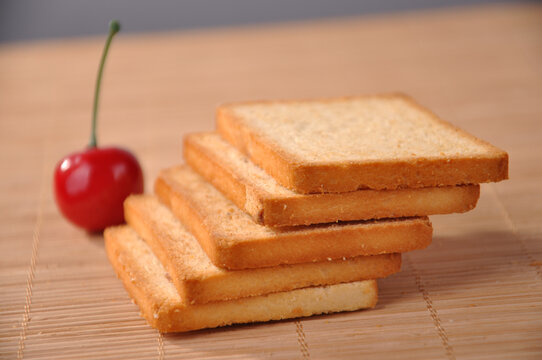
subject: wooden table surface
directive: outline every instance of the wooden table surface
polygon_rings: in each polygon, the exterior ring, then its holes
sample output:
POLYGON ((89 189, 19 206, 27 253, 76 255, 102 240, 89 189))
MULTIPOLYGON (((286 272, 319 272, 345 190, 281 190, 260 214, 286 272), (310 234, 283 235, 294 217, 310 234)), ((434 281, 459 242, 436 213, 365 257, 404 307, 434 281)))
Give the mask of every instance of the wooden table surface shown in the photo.
POLYGON ((0 358, 57 359, 166 358, 291 358, 512 359, 542 359, 542 5, 498 5, 255 27, 119 36, 114 42, 106 68, 99 127, 99 143, 126 146, 138 155, 145 172, 147 192, 160 169, 181 162, 181 137, 188 132, 214 129, 214 107, 221 102, 269 98, 303 98, 400 91, 408 93, 445 119, 510 152, 510 181, 483 186, 478 208, 466 214, 434 216, 434 242, 428 249, 406 254, 402 272, 380 282, 380 304, 373 310, 270 323, 239 326, 175 335, 162 335, 146 326, 106 260, 102 238, 74 228, 59 215, 52 194, 52 168, 62 156, 85 147, 88 140, 93 85, 104 38, 76 39, 0 46, 0 328, 0 358))

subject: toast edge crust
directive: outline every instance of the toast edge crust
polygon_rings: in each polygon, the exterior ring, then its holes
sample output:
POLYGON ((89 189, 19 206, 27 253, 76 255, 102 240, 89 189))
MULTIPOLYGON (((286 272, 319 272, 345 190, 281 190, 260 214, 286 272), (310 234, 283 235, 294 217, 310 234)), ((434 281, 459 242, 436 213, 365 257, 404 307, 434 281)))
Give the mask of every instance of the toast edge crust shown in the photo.
POLYGON ((256 221, 263 224, 265 223, 266 208, 268 197, 261 191, 242 180, 229 168, 221 165, 220 162, 193 138, 199 134, 193 134, 185 137, 184 140, 183 152, 186 163, 195 171, 213 185, 240 208, 245 210, 256 221))
POLYGON ((462 185, 458 186, 435 187, 429 188, 390 190, 365 190, 343 193, 312 194, 310 199, 304 197, 268 199, 264 212, 264 225, 276 227, 306 225, 344 221, 410 217, 467 212, 475 208, 480 194, 480 185, 462 185))
POLYGON ((339 259, 360 256, 375 255, 396 252, 401 253, 425 248, 432 243, 432 225, 427 218, 412 219, 413 223, 400 222, 386 226, 375 226, 360 233, 353 229, 349 229, 340 233, 334 233, 326 231, 315 233, 310 236, 306 236, 295 234, 280 237, 280 239, 262 239, 256 243, 241 242, 229 248, 222 257, 224 261, 224 267, 233 270, 274 266, 285 264, 305 263, 339 259))
POLYGON ((167 170, 160 173, 155 182, 155 193, 159 200, 167 206, 183 224, 196 238, 202 248, 213 263, 219 267, 223 267, 224 260, 221 256, 225 253, 218 250, 218 246, 212 233, 204 225, 202 220, 204 217, 186 200, 184 196, 175 196, 174 191, 169 183, 163 176, 167 170))

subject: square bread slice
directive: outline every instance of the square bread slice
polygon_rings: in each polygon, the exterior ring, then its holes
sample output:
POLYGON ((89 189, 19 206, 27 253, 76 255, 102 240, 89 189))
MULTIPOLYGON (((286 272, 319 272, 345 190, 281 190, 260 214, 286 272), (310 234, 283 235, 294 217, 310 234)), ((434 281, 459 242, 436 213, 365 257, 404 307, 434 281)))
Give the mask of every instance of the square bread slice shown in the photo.
POLYGON ((479 185, 469 185, 390 190, 361 190, 343 193, 307 194, 298 194, 284 187, 216 133, 199 133, 186 136, 184 142, 184 156, 187 163, 197 172, 211 183, 240 208, 251 215, 258 223, 269 226, 286 226, 305 225, 343 221, 419 216, 469 211, 475 207, 479 196, 479 185))
POLYGON ((232 269, 258 268, 285 264, 304 263, 387 253, 399 253, 424 248, 431 243, 432 227, 427 217, 367 221, 294 227, 272 228, 260 225, 253 220, 251 216, 241 210, 209 183, 187 166, 163 170, 155 182, 155 191, 159 199, 166 204, 189 231, 195 236, 210 259, 216 266, 232 269))
POLYGON ((329 261, 242 270, 226 270, 215 266, 208 258, 196 239, 187 231, 173 214, 152 195, 133 195, 125 200, 125 218, 131 228, 116 233, 124 238, 140 237, 147 243, 166 269, 183 300, 192 304, 228 300, 313 286, 328 285, 386 277, 399 271, 401 266, 401 254, 386 254, 371 256, 359 256, 354 258, 329 261))
POLYGON ((221 135, 277 180, 282 185, 298 193, 348 192, 367 188, 380 190, 385 189, 413 188, 473 184, 503 180, 508 178, 508 157, 507 153, 456 128, 440 119, 405 95, 391 94, 304 101, 269 101, 237 103, 220 106, 217 110, 217 128, 221 135))
POLYGON ((377 285, 375 280, 368 280, 321 287, 312 287, 226 301, 192 305, 186 303, 175 289, 166 270, 144 241, 134 236, 127 236, 127 227, 113 227, 105 230, 105 246, 108 257, 117 275, 123 283, 130 296, 139 307, 142 315, 152 327, 162 332, 181 332, 233 324, 286 319, 325 313, 355 310, 374 307, 377 301, 377 285))

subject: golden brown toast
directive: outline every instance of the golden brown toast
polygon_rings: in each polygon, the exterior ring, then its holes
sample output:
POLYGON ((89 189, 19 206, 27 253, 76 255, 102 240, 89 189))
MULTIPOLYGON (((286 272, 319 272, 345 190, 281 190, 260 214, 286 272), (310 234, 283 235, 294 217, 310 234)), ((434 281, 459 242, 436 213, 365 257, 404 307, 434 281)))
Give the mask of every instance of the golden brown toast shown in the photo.
POLYGON ((399 94, 391 94, 301 101, 267 101, 227 104, 219 107, 217 111, 217 129, 221 135, 284 186, 298 193, 348 192, 368 188, 377 190, 475 184, 504 180, 508 178, 508 154, 484 141, 480 140, 442 120, 407 96, 399 94))
POLYGON ((473 209, 476 205, 479 195, 479 185, 467 185, 388 190, 361 190, 342 193, 308 194, 299 194, 280 185, 275 179, 253 163, 237 149, 225 141, 216 133, 199 133, 185 136, 184 147, 184 156, 187 163, 197 172, 211 183, 240 208, 251 215, 258 223, 269 226, 290 226, 345 221, 418 216, 463 212, 473 209))
POLYGON ((234 269, 257 268, 285 264, 304 263, 354 257, 362 255, 376 255, 386 253, 398 253, 424 248, 431 243, 432 227, 427 217, 366 221, 316 225, 297 227, 271 228, 256 223, 251 216, 242 211, 210 184, 187 166, 163 170, 155 182, 155 191, 159 199, 170 208, 183 224, 197 239, 209 258, 216 266, 234 269))

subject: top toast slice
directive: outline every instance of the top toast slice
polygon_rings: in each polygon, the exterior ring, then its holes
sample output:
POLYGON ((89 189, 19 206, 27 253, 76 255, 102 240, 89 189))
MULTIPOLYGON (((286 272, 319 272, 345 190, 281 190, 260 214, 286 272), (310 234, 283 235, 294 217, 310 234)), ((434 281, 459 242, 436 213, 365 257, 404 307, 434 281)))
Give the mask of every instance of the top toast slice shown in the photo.
POLYGON ((237 103, 220 106, 217 111, 217 128, 222 137, 235 146, 284 186, 299 193, 345 192, 368 188, 373 189, 393 189, 483 183, 503 180, 508 178, 508 157, 507 153, 452 126, 404 95, 392 94, 319 100, 237 103))

